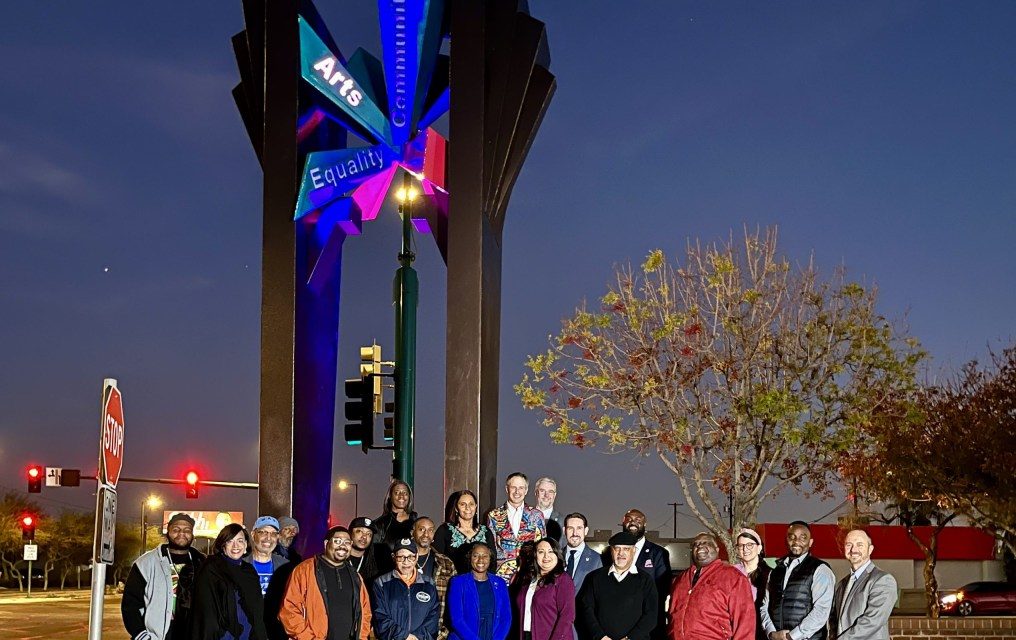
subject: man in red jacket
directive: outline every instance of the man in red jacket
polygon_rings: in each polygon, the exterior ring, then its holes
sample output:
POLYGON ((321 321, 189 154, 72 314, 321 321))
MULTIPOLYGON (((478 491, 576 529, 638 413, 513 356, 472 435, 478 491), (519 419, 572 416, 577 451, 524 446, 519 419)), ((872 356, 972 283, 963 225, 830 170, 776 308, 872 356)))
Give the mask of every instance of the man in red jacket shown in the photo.
POLYGON ((670 609, 670 623, 667 630, 669 640, 754 640, 755 632, 754 602, 749 581, 739 570, 718 559, 719 552, 717 540, 709 533, 700 533, 693 540, 691 546, 693 565, 676 581, 671 592, 670 609))

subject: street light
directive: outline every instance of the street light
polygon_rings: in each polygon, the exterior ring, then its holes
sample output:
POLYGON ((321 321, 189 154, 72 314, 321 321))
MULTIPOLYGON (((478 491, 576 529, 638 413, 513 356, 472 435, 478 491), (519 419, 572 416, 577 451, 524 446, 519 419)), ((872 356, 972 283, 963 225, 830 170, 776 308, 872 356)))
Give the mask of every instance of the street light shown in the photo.
POLYGON ((353 517, 355 518, 359 516, 358 507, 358 483, 350 483, 343 479, 340 479, 338 483, 339 490, 345 492, 351 485, 354 490, 354 512, 353 517))
POLYGON ((153 495, 149 495, 142 501, 141 512, 141 554, 145 553, 147 545, 147 513, 149 509, 156 509, 163 504, 160 497, 153 495))
POLYGON ((395 192, 402 218, 402 249, 398 256, 400 264, 393 283, 394 301, 396 307, 395 410, 394 466, 393 475, 412 487, 414 483, 415 433, 415 387, 418 290, 419 286, 417 274, 412 265, 415 255, 412 249, 412 207, 420 191, 412 182, 410 172, 404 172, 402 186, 395 192))

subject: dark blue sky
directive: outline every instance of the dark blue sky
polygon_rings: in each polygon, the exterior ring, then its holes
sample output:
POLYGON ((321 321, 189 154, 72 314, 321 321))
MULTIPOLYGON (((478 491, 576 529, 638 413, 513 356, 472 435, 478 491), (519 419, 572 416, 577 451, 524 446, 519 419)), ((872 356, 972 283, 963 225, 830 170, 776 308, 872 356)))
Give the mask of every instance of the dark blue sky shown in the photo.
MULTIPOLYGON (((668 530, 677 483, 656 459, 552 446, 534 414, 523 413, 512 392, 526 354, 539 350, 581 299, 601 296, 617 262, 638 261, 654 247, 676 255, 689 238, 722 239, 746 226, 779 225, 783 253, 802 262, 812 253, 826 272, 844 263, 853 276, 881 287, 881 311, 904 322, 933 354, 929 375, 936 376, 1013 338, 1016 205, 1016 45, 1011 35, 1016 15, 1013 3, 873 2, 781 3, 531 2, 532 12, 548 24, 558 91, 515 190, 504 235, 500 476, 514 469, 559 476, 560 507, 586 509, 596 527, 607 527, 630 505, 647 512, 651 527, 668 530)), ((103 376, 120 378, 127 424, 125 476, 177 476, 192 463, 223 479, 254 480, 257 456, 260 272, 260 173, 229 92, 238 79, 228 38, 243 27, 240 2, 119 3, 101 8, 78 2, 17 3, 6 8, 0 28, 0 403, 0 487, 24 490, 24 463, 91 469, 96 458, 99 393, 103 376)), ((345 246, 342 375, 354 375, 357 344, 376 338, 391 358, 393 346, 390 283, 398 249, 398 219, 390 210, 345 246)), ((432 514, 440 508, 444 362, 444 269, 430 239, 421 237, 418 264, 421 279, 418 505, 432 514)), ((374 2, 318 3, 344 53, 361 45, 378 52, 374 2)), ((336 443, 335 474, 360 483, 361 513, 377 514, 390 464, 379 454, 367 456, 336 443)), ((205 488, 199 501, 185 504, 181 489, 158 490, 173 506, 252 510, 252 493, 205 488)), ((816 518, 836 505, 787 497, 762 509, 761 519, 816 518)), ((44 492, 46 507, 94 505, 85 487, 44 492)), ((142 490, 125 485, 123 513, 134 517, 142 490)), ((331 511, 346 521, 352 509, 351 497, 335 494, 331 511)), ((683 533, 700 528, 684 517, 683 533)))

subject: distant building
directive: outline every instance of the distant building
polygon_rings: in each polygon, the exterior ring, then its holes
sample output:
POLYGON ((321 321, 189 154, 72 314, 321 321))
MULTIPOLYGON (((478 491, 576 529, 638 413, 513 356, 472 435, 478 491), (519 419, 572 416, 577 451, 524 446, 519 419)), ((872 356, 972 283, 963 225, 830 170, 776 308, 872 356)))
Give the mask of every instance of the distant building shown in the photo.
MULTIPOLYGON (((1005 581, 1004 562, 997 558, 995 541, 991 536, 976 528, 964 526, 947 526, 940 533, 936 574, 940 590, 949 591, 975 581, 1005 581)), ((873 559, 881 568, 893 574, 901 591, 910 590, 924 590, 923 574, 924 556, 902 526, 872 525, 864 528, 871 535, 875 548, 873 559)), ((828 562, 838 577, 848 574, 849 565, 843 556, 842 541, 847 531, 834 524, 812 524, 813 554, 828 562)), ((669 549, 672 566, 675 570, 683 570, 691 565, 690 546, 691 538, 663 538, 658 531, 647 531, 645 537, 669 549)), ((767 523, 757 527, 765 546, 766 559, 770 562, 786 553, 785 538, 789 524, 767 523)), ((615 530, 596 529, 586 542, 598 552, 607 546, 607 541, 615 530)), ((933 527, 914 527, 920 539, 928 541, 933 527)), ((721 558, 727 558, 721 546, 721 558)))

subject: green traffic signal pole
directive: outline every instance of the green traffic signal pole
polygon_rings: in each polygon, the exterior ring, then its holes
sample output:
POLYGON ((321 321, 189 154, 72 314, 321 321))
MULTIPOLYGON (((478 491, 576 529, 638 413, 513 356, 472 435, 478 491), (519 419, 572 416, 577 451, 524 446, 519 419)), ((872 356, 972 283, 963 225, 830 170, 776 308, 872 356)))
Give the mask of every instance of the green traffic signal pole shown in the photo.
POLYGON ((396 364, 395 368, 396 402, 395 420, 396 426, 393 468, 395 477, 405 482, 411 489, 414 485, 415 431, 416 327, 418 299, 418 276, 412 266, 415 256, 411 249, 412 232, 411 221, 412 200, 414 194, 409 175, 404 173, 401 195, 400 213, 402 217, 402 249, 399 256, 401 266, 396 273, 393 284, 393 301, 396 308, 396 364))

